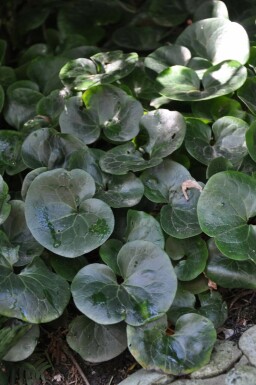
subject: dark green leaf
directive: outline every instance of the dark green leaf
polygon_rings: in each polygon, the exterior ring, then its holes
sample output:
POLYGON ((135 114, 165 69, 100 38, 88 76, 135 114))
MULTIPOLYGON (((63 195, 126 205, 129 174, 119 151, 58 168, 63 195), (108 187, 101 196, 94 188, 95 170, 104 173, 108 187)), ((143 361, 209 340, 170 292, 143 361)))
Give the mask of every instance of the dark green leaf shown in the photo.
POLYGON ((99 249, 99 253, 101 258, 103 262, 111 268, 116 275, 121 275, 119 267, 117 263, 117 257, 120 250, 124 243, 117 239, 108 239, 99 249))
POLYGON ((8 185, 7 184, 4 180, 2 176, 0 174, 0 224, 3 224, 10 214, 11 206, 9 202, 10 198, 8 185))
POLYGON ((246 133, 246 144, 250 155, 253 160, 256 161, 256 153, 255 149, 256 139, 256 125, 254 121, 250 126, 246 133))
POLYGON ((15 362, 24 360, 30 356, 34 351, 37 344, 40 333, 40 330, 38 325, 31 325, 32 327, 16 342, 3 358, 4 361, 8 361, 15 362))
POLYGON ((209 362, 211 353, 216 339, 216 332, 212 323, 209 319, 196 314, 187 314, 180 317, 176 323, 175 334, 171 336, 166 334, 167 324, 165 316, 158 320, 139 327, 127 326, 128 347, 132 354, 143 368, 161 370, 169 374, 179 375, 191 373, 205 365, 209 362))
POLYGON ((78 316, 73 320, 69 326, 69 331, 67 335, 67 341, 70 347, 79 354, 84 360, 95 363, 107 361, 121 354, 127 347, 127 343, 126 332, 124 323, 119 323, 115 325, 101 325, 96 323, 85 316, 78 316))
POLYGON ((130 49, 134 49, 143 51, 156 49, 159 45, 159 42, 164 35, 163 29, 159 27, 143 26, 138 26, 130 25, 132 26, 127 26, 116 29, 112 36, 114 43, 121 47, 130 49))
POLYGON ((113 213, 107 204, 98 199, 92 198, 95 192, 95 184, 93 179, 89 174, 82 170, 76 169, 69 172, 64 169, 59 168, 39 174, 32 182, 27 192, 25 204, 25 212, 27 224, 30 230, 37 241, 52 252, 56 254, 71 258, 76 257, 95 249, 105 242, 113 231, 114 223, 113 213))
POLYGON ((50 262, 55 272, 66 280, 71 282, 80 269, 87 265, 88 263, 85 257, 83 256, 78 257, 73 259, 63 258, 64 257, 58 255, 52 254, 50 257, 50 262))
POLYGON ((237 93, 238 96, 241 100, 248 108, 251 112, 252 114, 256 115, 256 101, 255 103, 256 94, 255 90, 256 84, 256 77, 248 77, 242 87, 241 86, 237 93))
POLYGON ((21 148, 23 139, 23 135, 19 132, 12 130, 1 130, 0 133, 0 165, 6 170, 7 174, 12 175, 16 174, 24 170, 26 166, 21 158, 21 148))
POLYGON ((40 115, 44 116, 49 119, 51 125, 54 126, 58 125, 59 121, 59 116, 64 108, 64 101, 60 94, 58 90, 53 90, 49 95, 44 97, 40 99, 36 107, 36 111, 38 115, 40 115))
POLYGON ((0 114, 2 110, 4 105, 5 99, 5 93, 3 88, 1 84, 0 87, 0 114))
POLYGON ((193 20, 196 21, 205 19, 210 18, 220 18, 229 19, 229 17, 228 10, 226 5, 223 1, 215 0, 207 0, 202 3, 197 9, 194 15, 193 20))

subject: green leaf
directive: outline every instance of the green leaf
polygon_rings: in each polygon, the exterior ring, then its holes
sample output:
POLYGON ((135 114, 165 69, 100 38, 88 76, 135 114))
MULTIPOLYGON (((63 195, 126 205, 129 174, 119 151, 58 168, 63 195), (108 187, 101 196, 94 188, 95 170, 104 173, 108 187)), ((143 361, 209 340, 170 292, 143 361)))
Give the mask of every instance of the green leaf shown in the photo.
POLYGON ((227 159, 223 157, 218 157, 209 162, 206 172, 206 178, 208 179, 215 174, 222 171, 225 171, 234 169, 234 167, 232 163, 227 159))
POLYGON ((0 176, 0 224, 4 223, 6 219, 7 219, 9 215, 11 210, 11 206, 9 202, 10 198, 10 195, 8 194, 9 190, 7 183, 6 183, 1 175, 0 176))
POLYGON ((18 274, 13 273, 11 266, 6 265, 1 259, 0 272, 1 298, 1 314, 6 316, 20 319, 27 322, 36 323, 49 322, 59 317, 63 312, 69 301, 70 297, 69 287, 67 283, 64 279, 50 271, 40 259, 36 258, 33 262, 24 269, 18 274))
POLYGON ((0 255, 6 259, 10 265, 14 265, 18 260, 19 258, 19 246, 14 246, 10 241, 8 237, 4 231, 0 230, 0 255))
POLYGON ((223 157, 231 162, 234 166, 238 166, 247 154, 247 148, 245 142, 245 136, 249 127, 247 123, 241 119, 229 116, 225 116, 215 121, 211 128, 200 120, 193 118, 189 118, 186 120, 187 124, 187 130, 185 144, 187 150, 195 159, 204 164, 207 165, 214 159, 219 157, 223 157))
POLYGON ((199 77, 193 69, 178 65, 170 67, 160 73, 156 80, 156 87, 160 94, 174 100, 187 101, 194 101, 210 99, 228 94, 240 88, 244 83, 247 76, 247 69, 237 61, 227 60, 213 66, 204 72, 201 82, 199 77))
POLYGON ((144 190, 144 186, 140 179, 130 172, 125 175, 109 175, 104 176, 105 182, 103 185, 98 187, 95 196, 100 199, 107 203, 111 207, 115 208, 126 207, 130 207, 134 206, 139 203, 143 196, 144 190))
POLYGON ((8 352, 19 340, 26 333, 30 330, 32 325, 21 323, 23 322, 13 319, 9 319, 5 317, 1 316, 1 325, 0 334, 1 340, 0 351, 0 355, 1 361, 3 358, 8 352))
POLYGON ((134 49, 143 51, 156 49, 159 45, 159 42, 164 35, 162 28, 158 27, 144 26, 128 25, 115 30, 112 36, 114 43, 119 46, 128 49, 134 49))
POLYGON ((175 0, 171 2, 164 0, 152 0, 149 5, 148 11, 153 20, 158 24, 162 26, 168 27, 172 27, 183 23, 189 15, 191 13, 189 7, 195 6, 196 1, 190 1, 188 6, 188 2, 184 1, 185 0, 179 1, 175 0))
POLYGON ((44 95, 48 95, 54 90, 62 88, 62 85, 58 77, 59 72, 66 63, 68 59, 64 57, 58 56, 40 56, 31 61, 28 67, 27 72, 29 78, 39 85, 40 90, 44 95))
POLYGON ((139 130, 139 121, 143 114, 143 108, 139 101, 138 101, 119 88, 111 85, 104 85, 91 88, 83 94, 83 99, 88 115, 90 122, 96 126, 94 129, 97 130, 102 129, 104 135, 110 140, 117 143, 124 142, 130 140, 138 134, 139 130))
POLYGON ((34 169, 45 166, 50 169, 64 167, 66 164, 68 158, 72 152, 79 149, 83 147, 83 143, 78 139, 68 134, 64 134, 57 131, 51 128, 41 128, 32 132, 27 136, 22 145, 22 157, 25 164, 30 168, 34 168, 34 169))
POLYGON ((85 90, 93 86, 101 84, 111 83, 128 75, 134 69, 138 59, 137 53, 130 53, 124 54, 121 50, 94 54, 90 59, 84 59, 82 58, 73 60, 67 63, 61 70, 59 75, 61 80, 65 86, 74 88, 76 90, 85 90))
POLYGON ((256 153, 255 149, 256 137, 256 125, 254 121, 250 126, 246 133, 246 143, 248 150, 249 153, 251 157, 255 162, 256 160, 256 153))
POLYGON ((150 158, 163 158, 171 154, 180 147, 184 139, 186 130, 186 125, 185 121, 183 117, 179 112, 175 111, 170 111, 166 109, 160 109, 148 112, 147 114, 142 117, 140 122, 141 126, 141 132, 138 137, 139 140, 140 135, 148 137, 147 143, 141 147, 149 154, 150 158))
POLYGON ((256 94, 255 89, 256 81, 256 77, 248 77, 245 83, 240 88, 237 92, 237 94, 240 100, 245 104, 252 114, 256 115, 256 105, 255 100, 256 94))
POLYGON ((102 260, 105 264, 111 268, 115 274, 120 276, 120 270, 117 261, 117 257, 119 252, 123 245, 123 244, 124 243, 117 239, 108 239, 99 249, 99 254, 102 260))
POLYGON ((4 89, 5 89, 15 82, 16 78, 16 75, 14 70, 12 67, 4 66, 0 66, 0 83, 4 89))
POLYGON ((33 180, 28 190, 25 203, 25 214, 28 227, 37 241, 49 250, 56 254, 71 258, 76 257, 95 249, 105 242, 113 231, 114 223, 113 213, 107 204, 98 199, 92 198, 95 192, 95 185, 94 181, 90 175, 84 171, 79 169, 68 171, 60 168, 42 173, 33 180))
POLYGON ((16 266, 22 266, 28 264, 34 258, 41 255, 43 251, 43 246, 38 243, 34 238, 31 233, 27 225, 25 217, 24 208, 24 202, 20 200, 11 200, 10 203, 11 207, 11 211, 7 219, 3 224, 3 229, 13 247, 18 247, 18 260, 14 262, 16 266))
POLYGON ((61 98, 60 93, 58 90, 54 90, 47 96, 41 98, 38 103, 36 107, 36 111, 38 115, 41 115, 47 117, 50 121, 51 125, 55 127, 59 122, 59 117, 61 113, 64 108, 64 101, 62 97, 61 98))
POLYGON ((36 115, 36 106, 38 102, 42 97, 43 95, 37 91, 27 88, 17 88, 10 91, 7 95, 6 105, 4 109, 4 117, 7 122, 10 126, 20 130, 25 122, 32 118, 36 115))
POLYGON ((223 302, 221 294, 219 292, 211 291, 207 291, 209 292, 205 292, 198 295, 201 306, 198 310, 199 314, 211 320, 214 325, 216 329, 223 325, 226 320, 228 317, 228 311, 226 302, 223 302))
POLYGON ((44 56, 48 54, 49 47, 47 47, 47 45, 43 43, 36 43, 38 44, 34 44, 29 47, 23 52, 21 54, 19 58, 19 65, 22 65, 31 61, 39 56, 44 56))
POLYGON ((181 191, 181 187, 182 183, 186 180, 191 179, 191 176, 189 172, 185 167, 178 163, 170 160, 166 158, 159 166, 153 167, 148 170, 144 171, 141 176, 141 179, 145 187, 145 196, 150 200, 157 203, 168 203, 177 190, 181 191))
POLYGON ((150 69, 152 71, 156 74, 160 73, 167 68, 176 65, 186 66, 191 58, 191 54, 189 50, 185 47, 173 44, 175 45, 168 45, 158 48, 147 56, 144 62, 146 69, 150 69))
POLYGON ((5 170, 7 174, 12 175, 16 174, 24 170, 26 166, 21 158, 21 149, 23 138, 23 134, 14 130, 0 130, 0 149, 1 147, 0 156, 0 164, 5 170))
POLYGON ((0 39, 0 65, 3 65, 4 63, 7 46, 7 44, 6 40, 0 39))
POLYGON ((237 171, 225 171, 213 175, 207 183, 198 201, 198 217, 201 229, 208 235, 214 237, 217 246, 222 253, 228 257, 235 260, 252 260, 255 264, 256 256, 256 250, 255 245, 256 237, 254 219, 256 212, 255 200, 256 192, 256 179, 237 171))
POLYGON ((84 360, 95 363, 98 363, 110 360, 123 352, 127 347, 127 343, 126 332, 124 323, 119 323, 115 325, 101 325, 96 323, 85 316, 82 315, 77 317, 71 322, 67 336, 67 341, 70 347, 79 354, 84 360))
POLYGON ((137 150, 135 145, 132 141, 125 144, 119 145, 108 151, 101 157, 99 163, 101 168, 104 172, 116 175, 125 175, 129 170, 134 172, 144 170, 147 168, 150 168, 162 162, 162 158, 153 158, 149 160, 143 158, 144 152, 143 150, 137 150))
POLYGON ((222 96, 214 99, 215 100, 210 100, 200 101, 196 103, 192 103, 191 105, 193 116, 202 119, 206 119, 210 121, 214 121, 224 116, 230 116, 246 120, 245 119, 246 113, 242 108, 241 104, 236 100, 226 96, 222 96))
POLYGON ((218 18, 209 18, 195 22, 186 28, 177 38, 176 43, 177 44, 187 47, 191 51, 192 55, 204 58, 210 61, 215 65, 227 60, 233 60, 245 64, 249 58, 250 48, 248 36, 244 28, 239 24, 226 19, 216 17, 218 18))
POLYGON ((24 360, 30 356, 34 351, 35 347, 36 347, 40 332, 39 326, 37 325, 33 325, 27 333, 23 335, 7 353, 3 358, 4 361, 8 361, 15 362, 24 360))
POLYGON ((153 216, 145 212, 133 210, 129 209, 127 213, 127 226, 125 236, 126 242, 130 242, 136 240, 142 240, 149 241, 160 247, 162 249, 164 249, 165 240, 163 232, 159 223, 153 216))
POLYGON ((48 171, 47 167, 41 167, 27 173, 23 181, 21 189, 21 197, 25 202, 27 191, 32 181, 40 174, 46 171, 48 171))
POLYGON ((200 368, 209 362, 211 354, 216 338, 216 333, 213 325, 210 320, 202 316, 195 314, 186 314, 179 318, 176 324, 174 335, 170 336, 166 334, 167 324, 165 316, 154 322, 139 327, 127 326, 128 347, 132 354, 142 367, 148 369, 160 370, 166 373, 177 375, 188 374, 200 368))
POLYGON ((71 282, 80 269, 87 265, 88 263, 85 257, 83 256, 78 257, 73 259, 63 258, 64 257, 58 255, 52 254, 50 257, 50 263, 55 272, 66 280, 71 282))
POLYGON ((166 251, 172 260, 180 260, 175 265, 174 269, 178 279, 182 281, 189 281, 194 279, 200 274, 204 271, 206 264, 208 255, 208 251, 205 242, 198 236, 182 240, 169 237, 166 242, 166 251), (176 254, 178 249, 178 255, 176 254))
POLYGON ((77 274, 72 283, 71 289, 75 304, 81 312, 96 322, 104 325, 117 323, 124 320, 129 324, 135 326, 140 325, 162 316, 169 308, 175 295, 177 282, 172 265, 169 258, 165 252, 153 243, 139 240, 126 243, 120 250, 117 257, 117 261, 123 281, 120 285, 117 282, 114 272, 107 266, 100 264, 92 264, 85 267, 77 274))
POLYGON ((235 260, 228 258, 221 253, 217 247, 213 239, 211 238, 208 243, 209 255, 209 259, 206 268, 206 273, 208 277, 222 287, 229 288, 256 289, 255 273, 256 275, 256 267, 255 262, 249 259, 244 261, 235 260))

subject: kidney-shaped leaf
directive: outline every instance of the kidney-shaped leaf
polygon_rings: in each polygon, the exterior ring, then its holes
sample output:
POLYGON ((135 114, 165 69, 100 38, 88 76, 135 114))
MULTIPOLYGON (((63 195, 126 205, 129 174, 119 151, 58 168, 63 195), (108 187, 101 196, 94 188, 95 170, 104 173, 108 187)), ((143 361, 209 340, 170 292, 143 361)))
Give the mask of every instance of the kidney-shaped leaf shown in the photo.
POLYGON ((247 69, 237 61, 224 61, 207 69, 204 73, 201 80, 195 70, 190 68, 178 65, 170 67, 160 73, 156 80, 156 87, 160 94, 170 99, 184 101, 193 101, 210 99, 228 94, 240 88, 244 83, 247 77, 247 69))
POLYGON ((30 323, 40 323, 52 321, 57 318, 62 314, 70 299, 70 292, 68 284, 64 279, 50 271, 41 260, 37 258, 17 275, 12 270, 12 268, 1 258, 0 273, 1 297, 0 303, 1 314, 8 317, 17 318, 30 323))
POLYGON ((166 250, 171 259, 177 260, 177 249, 179 252, 179 261, 175 266, 175 272, 179 280, 184 281, 189 281, 195 279, 199 274, 203 272, 205 268, 208 255, 206 244, 199 236, 197 237, 193 237, 183 240, 169 237, 166 242, 166 250), (174 258, 171 257, 174 255, 174 258))
POLYGON ((148 369, 161 370, 166 373, 177 375, 188 374, 200 368, 209 362, 211 354, 216 338, 216 332, 211 321, 205 317, 195 314, 187 314, 180 317, 176 323, 174 335, 168 335, 166 318, 165 317, 140 327, 127 326, 128 347, 132 354, 142 367, 148 369))
POLYGON ((67 341, 70 347, 79 354, 84 360, 95 363, 107 361, 121 354, 127 347, 127 340, 125 327, 125 323, 119 323, 115 325, 101 325, 96 323, 85 316, 82 315, 77 317, 71 322, 67 336, 67 341))
POLYGON ((96 248, 106 241, 109 237, 113 230, 114 224, 114 219, 112 211, 107 204, 98 199, 92 198, 95 192, 95 184, 93 179, 87 172, 77 169, 71 170, 70 172, 63 169, 56 169, 39 174, 32 182, 27 192, 25 204, 25 213, 27 224, 35 239, 45 247, 56 254, 71 258, 79 256, 96 248))
POLYGON ((222 253, 231 259, 240 260, 251 260, 256 261, 256 249, 255 245, 256 239, 256 228, 255 224, 256 208, 256 180, 248 175, 235 171, 225 171, 216 174, 211 177, 203 190, 198 202, 198 217, 200 226, 205 233, 215 238, 216 244, 222 253))
POLYGON ((1 224, 6 220, 10 213, 11 207, 9 203, 8 203, 10 198, 8 185, 7 184, 3 179, 3 178, 0 174, 0 224, 1 224))
POLYGON ((141 131, 142 135, 146 135, 148 138, 147 145, 142 146, 146 152, 151 156, 149 157, 163 158, 169 155, 179 148, 181 145, 185 136, 186 129, 186 125, 185 121, 183 117, 179 112, 175 111, 170 111, 166 109, 160 109, 148 112, 147 114, 142 117, 140 122, 141 126, 141 131))
POLYGON ((214 159, 222 156, 228 160, 234 165, 239 165, 245 155, 248 153, 245 142, 245 136, 249 127, 247 123, 241 119, 230 116, 225 116, 215 121, 211 130, 209 126, 197 119, 191 118, 187 118, 187 131, 185 145, 188 152, 196 159, 200 162, 207 165, 214 159))
POLYGON ((168 256, 163 250, 151 242, 141 240, 129 242, 120 249, 117 258, 117 263, 124 281, 119 285, 113 272, 109 267, 102 264, 92 264, 81 269, 73 280, 71 289, 75 303, 79 310, 95 322, 107 325, 117 323, 123 320, 134 326, 143 324, 153 319, 161 317, 169 308, 175 295, 177 284, 177 280, 172 265, 168 256))
POLYGON ((177 44, 187 47, 191 52, 193 56, 198 56, 206 59, 210 61, 214 64, 217 64, 226 60, 234 60, 244 64, 246 63, 249 57, 250 50, 249 39, 245 29, 239 24, 223 18, 209 18, 207 19, 201 20, 194 23, 187 27, 179 36, 176 41, 177 44))

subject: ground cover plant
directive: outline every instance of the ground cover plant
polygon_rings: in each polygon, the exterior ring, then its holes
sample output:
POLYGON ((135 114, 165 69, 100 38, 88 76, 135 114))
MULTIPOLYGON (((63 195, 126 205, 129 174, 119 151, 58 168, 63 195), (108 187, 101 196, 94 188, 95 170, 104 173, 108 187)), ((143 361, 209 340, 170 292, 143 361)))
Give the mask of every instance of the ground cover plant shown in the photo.
MULTIPOLYGON (((219 288, 256 289, 256 204, 256 131, 255 116, 256 64, 255 25, 256 9, 252 1, 184 1, 150 0, 74 1, 45 0, 40 2, 10 0, 0 6, 0 101, 1 119, 0 142, 0 316, 0 358, 4 363, 24 360, 34 352, 42 330, 52 321, 65 317, 68 323, 67 344, 88 362, 103 362, 117 356, 127 348, 141 366, 177 375, 189 374, 209 361, 219 328, 229 315, 219 288)), ((8 384, 8 373, 0 372, 2 384, 8 384)))

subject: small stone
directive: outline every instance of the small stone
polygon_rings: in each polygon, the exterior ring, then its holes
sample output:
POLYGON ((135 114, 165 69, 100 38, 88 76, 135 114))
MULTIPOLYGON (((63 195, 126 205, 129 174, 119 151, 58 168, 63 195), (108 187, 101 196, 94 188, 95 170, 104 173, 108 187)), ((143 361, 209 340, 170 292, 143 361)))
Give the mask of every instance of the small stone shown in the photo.
MULTIPOLYGON (((171 385, 226 385, 225 382, 225 375, 221 375, 213 378, 203 379, 194 379, 188 380, 190 379, 182 380, 178 380, 171 383, 171 385)), ((249 385, 248 383, 247 385, 249 385)))
POLYGON ((174 376, 170 375, 163 374, 155 371, 148 371, 144 369, 141 369, 131 375, 120 383, 117 385, 169 385, 175 379, 174 376))
POLYGON ((230 369, 237 360, 242 356, 242 352, 240 351, 235 343, 231 341, 217 341, 214 347, 212 355, 210 361, 207 365, 196 371, 191 374, 191 378, 206 378, 216 376, 225 372, 230 369))
POLYGON ((241 359, 235 364, 235 368, 238 368, 239 366, 250 365, 248 358, 244 355, 242 355, 241 359))
POLYGON ((252 365, 256 366, 256 326, 253 326, 244 332, 239 341, 239 347, 243 352, 246 356, 252 365))
POLYGON ((227 375, 225 381, 225 385, 255 385, 256 383, 256 368, 248 365, 244 365, 237 368, 233 368, 227 375))

